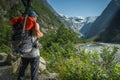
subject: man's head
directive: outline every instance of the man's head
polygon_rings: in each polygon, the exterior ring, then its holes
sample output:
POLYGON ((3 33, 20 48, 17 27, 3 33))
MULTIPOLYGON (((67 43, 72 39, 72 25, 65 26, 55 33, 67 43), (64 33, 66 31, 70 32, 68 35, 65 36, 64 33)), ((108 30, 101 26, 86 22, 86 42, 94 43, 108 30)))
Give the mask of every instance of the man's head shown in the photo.
POLYGON ((36 22, 38 16, 35 11, 28 11, 28 16, 33 17, 31 18, 35 19, 36 22))
POLYGON ((38 16, 35 11, 28 11, 28 16, 33 17, 38 17, 38 16))

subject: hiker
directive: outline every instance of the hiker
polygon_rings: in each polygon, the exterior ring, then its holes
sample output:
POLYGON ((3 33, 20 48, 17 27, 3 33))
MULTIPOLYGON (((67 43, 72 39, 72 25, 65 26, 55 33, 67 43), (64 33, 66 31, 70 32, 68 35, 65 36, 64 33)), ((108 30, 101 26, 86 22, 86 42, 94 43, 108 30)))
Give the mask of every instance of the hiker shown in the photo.
MULTIPOLYGON (((33 45, 32 51, 30 53, 26 54, 22 54, 21 60, 20 67, 18 75, 17 80, 25 80, 25 71, 29 63, 31 67, 31 69, 30 67, 31 71, 31 80, 38 80, 37 74, 38 76, 39 61, 40 56, 39 52, 39 48, 37 47, 40 47, 36 45, 38 45, 38 40, 35 45, 34 47, 33 45)), ((37 20, 38 15, 37 15, 35 11, 28 11, 28 16, 26 22, 25 30, 32 30, 32 40, 34 41, 38 39, 36 38, 40 38, 44 35, 43 34, 39 29, 39 24, 36 22, 37 20)), ((25 20, 25 16, 19 16, 21 17, 16 17, 12 19, 11 20, 11 24, 12 26, 17 23, 19 23, 23 26, 25 21, 23 20, 25 20)))

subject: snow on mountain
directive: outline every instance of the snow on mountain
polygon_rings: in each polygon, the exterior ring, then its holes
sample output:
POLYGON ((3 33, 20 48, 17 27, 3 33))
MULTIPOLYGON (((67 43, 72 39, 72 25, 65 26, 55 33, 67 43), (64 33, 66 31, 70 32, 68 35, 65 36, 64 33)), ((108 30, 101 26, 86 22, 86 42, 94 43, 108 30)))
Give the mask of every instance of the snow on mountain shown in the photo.
POLYGON ((88 26, 86 25, 92 23, 96 20, 97 16, 84 17, 80 16, 76 17, 68 17, 64 15, 60 15, 62 18, 62 22, 64 22, 67 27, 72 29, 76 32, 81 35, 81 31, 80 33, 81 28, 85 27, 86 29, 87 27, 84 26, 88 26))
POLYGON ((95 21, 97 17, 98 16, 89 16, 91 17, 86 17, 86 21, 87 23, 91 23, 95 21))

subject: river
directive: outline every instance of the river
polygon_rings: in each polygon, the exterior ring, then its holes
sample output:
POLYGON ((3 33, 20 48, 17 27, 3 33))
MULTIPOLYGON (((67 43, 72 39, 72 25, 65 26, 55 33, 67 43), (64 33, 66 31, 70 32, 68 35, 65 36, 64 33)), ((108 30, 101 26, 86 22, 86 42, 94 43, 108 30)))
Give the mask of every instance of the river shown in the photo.
POLYGON ((85 49, 85 51, 90 51, 92 53, 94 51, 98 52, 99 54, 101 52, 102 48, 106 47, 110 47, 109 48, 111 51, 113 47, 117 47, 118 49, 118 51, 116 53, 116 61, 117 59, 120 63, 120 44, 104 43, 87 43, 83 44, 80 44, 76 46, 77 48, 77 53, 80 53, 82 49, 85 49))

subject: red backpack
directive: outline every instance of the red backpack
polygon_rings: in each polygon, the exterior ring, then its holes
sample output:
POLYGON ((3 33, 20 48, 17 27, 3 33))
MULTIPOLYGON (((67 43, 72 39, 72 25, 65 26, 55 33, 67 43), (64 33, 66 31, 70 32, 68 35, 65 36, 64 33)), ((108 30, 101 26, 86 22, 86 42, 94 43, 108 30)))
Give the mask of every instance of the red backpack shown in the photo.
POLYGON ((25 17, 16 17, 12 19, 10 23, 12 27, 13 31, 12 37, 11 40, 11 45, 13 52, 18 53, 27 54, 25 53, 30 53, 31 52, 36 41, 33 42, 32 38, 33 32, 33 28, 37 27, 36 26, 36 23, 35 22, 31 17, 27 16, 25 17))

